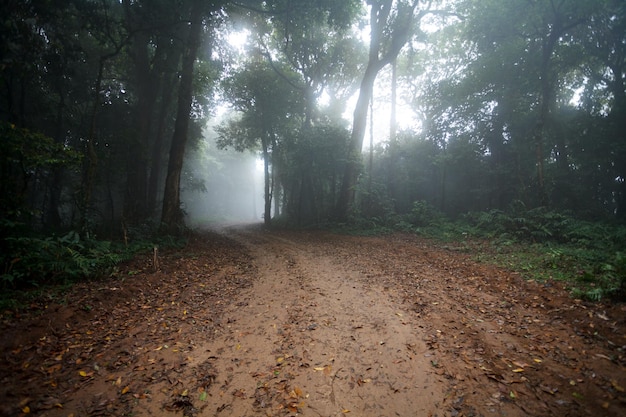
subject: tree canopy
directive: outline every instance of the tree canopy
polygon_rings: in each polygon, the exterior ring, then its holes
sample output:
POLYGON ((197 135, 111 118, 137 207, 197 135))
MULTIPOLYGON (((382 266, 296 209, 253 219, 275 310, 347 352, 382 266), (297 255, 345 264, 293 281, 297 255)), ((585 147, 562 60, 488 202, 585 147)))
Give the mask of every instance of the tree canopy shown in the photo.
POLYGON ((626 6, 620 0, 551 0, 541 1, 427 0, 309 1, 301 0, 179 1, 174 9, 168 1, 71 0, 46 2, 8 1, 1 6, 4 18, 0 25, 0 118, 2 137, 3 230, 6 235, 16 223, 33 230, 75 229, 84 234, 125 229, 152 221, 171 231, 183 225, 187 214, 181 196, 195 152, 213 152, 212 158, 221 158, 217 147, 199 146, 208 121, 216 124, 218 145, 257 152, 264 162, 264 216, 298 224, 318 224, 362 214, 408 214, 420 200, 453 217, 474 210, 545 207, 592 219, 626 221, 626 6), (382 113, 371 115, 372 102, 388 103, 391 97, 406 110, 393 116, 403 130, 386 134, 382 113), (362 153, 371 122, 372 160, 365 166, 362 153), (245 45, 232 45, 233 34, 244 34, 245 45))

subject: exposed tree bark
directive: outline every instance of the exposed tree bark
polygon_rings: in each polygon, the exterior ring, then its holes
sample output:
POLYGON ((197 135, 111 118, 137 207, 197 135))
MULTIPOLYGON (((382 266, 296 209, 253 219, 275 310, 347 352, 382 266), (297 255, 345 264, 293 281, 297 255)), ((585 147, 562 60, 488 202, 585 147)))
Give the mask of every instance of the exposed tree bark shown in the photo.
POLYGON ((99 61, 98 72, 94 88, 94 93, 89 131, 85 148, 85 158, 82 183, 82 194, 80 228, 85 233, 89 233, 88 223, 91 210, 92 196, 98 163, 98 156, 95 150, 94 143, 96 139, 96 129, 98 110, 101 105, 100 100, 100 93, 104 68, 106 57, 101 57, 99 61))
POLYGON ((176 83, 174 77, 175 73, 173 69, 180 58, 180 48, 174 50, 170 50, 167 57, 160 84, 161 95, 159 107, 157 114, 157 125, 154 134, 154 140, 152 144, 150 166, 148 182, 147 199, 147 206, 150 214, 154 216, 157 209, 157 203, 159 191, 159 185, 162 179, 162 162, 165 144, 165 136, 167 132, 167 120, 170 109, 170 103, 176 83))
POLYGON ((380 70, 393 61, 413 34, 414 23, 418 21, 427 13, 427 9, 414 14, 418 1, 414 0, 410 3, 403 3, 394 22, 390 22, 393 0, 367 0, 370 7, 370 42, 368 63, 360 85, 359 95, 353 116, 353 123, 348 152, 348 158, 338 199, 336 211, 336 217, 340 220, 346 220, 355 198, 355 188, 357 184, 361 163, 361 152, 366 129, 368 105, 372 95, 374 82, 380 70), (390 33, 385 37, 385 32, 390 33))
MULTIPOLYGON (((543 39, 541 50, 540 77, 540 114, 536 128, 535 137, 538 189, 541 206, 549 205, 548 194, 545 186, 544 145, 548 132, 554 133, 553 109, 556 104, 557 77, 552 67, 552 57, 560 38, 570 29, 582 23, 587 18, 574 19, 568 24, 563 23, 565 18, 558 8, 562 3, 558 6, 552 3, 553 20, 546 25, 549 32, 543 39)), ((567 171, 568 167, 567 156, 564 139, 557 134, 556 138, 556 146, 557 168, 567 171)))
POLYGON ((269 226, 271 222, 272 215, 271 214, 272 199, 271 184, 272 183, 271 179, 269 165, 270 167, 269 139, 266 134, 262 139, 262 150, 264 166, 264 213, 263 215, 264 219, 264 223, 269 226))
POLYGON ((135 69, 135 82, 137 86, 137 110, 135 119, 136 125, 136 131, 129 143, 129 148, 127 156, 127 174, 126 193, 124 201, 124 219, 133 223, 144 221, 149 214, 147 201, 149 144, 157 94, 157 89, 155 85, 155 70, 151 68, 150 57, 147 50, 150 40, 146 32, 140 31, 135 34, 132 46, 132 53, 135 69))
POLYGON ((177 111, 175 124, 169 156, 168 169, 165 185, 161 223, 163 229, 170 232, 177 232, 184 224, 184 215, 180 205, 180 182, 184 159, 185 149, 187 143, 193 92, 192 90, 194 65, 202 34, 202 0, 195 0, 192 5, 188 39, 183 57, 177 111))
MULTIPOLYGON (((48 185, 49 191, 49 196, 45 222, 47 226, 56 229, 60 227, 62 223, 62 219, 59 210, 61 198, 63 173, 64 167, 53 167, 48 185)), ((55 142, 62 144, 64 140, 64 129, 63 125, 65 104, 65 92, 61 82, 57 83, 59 97, 59 101, 57 109, 54 138, 55 142)))
POLYGON ((390 122, 390 126, 389 141, 395 141, 397 134, 397 76, 397 59, 392 60, 391 96, 391 103, 390 122))

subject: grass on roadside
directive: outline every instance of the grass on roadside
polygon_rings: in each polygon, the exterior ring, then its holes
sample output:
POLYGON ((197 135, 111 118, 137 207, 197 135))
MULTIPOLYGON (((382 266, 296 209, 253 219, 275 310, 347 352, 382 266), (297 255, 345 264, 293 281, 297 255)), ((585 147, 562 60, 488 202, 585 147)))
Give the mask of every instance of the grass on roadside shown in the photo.
POLYGON ((187 240, 168 236, 161 236, 146 230, 133 231, 132 238, 126 241, 114 241, 83 237, 73 230, 61 235, 42 236, 33 233, 21 236, 17 233, 3 239, 0 260, 2 267, 0 271, 0 311, 22 309, 44 299, 61 301, 64 294, 74 283, 119 275, 119 265, 143 253, 153 252, 154 247, 182 247, 187 240))
POLYGON ((411 213, 404 215, 390 215, 383 218, 359 219, 335 229, 345 233, 365 235, 387 234, 392 231, 408 232, 431 238, 444 245, 451 245, 473 255, 477 261, 492 263, 520 273, 526 278, 540 281, 555 280, 565 282, 570 289, 573 297, 596 301, 605 300, 626 301, 626 225, 582 220, 566 214, 554 212, 543 208, 528 210, 519 205, 506 212, 498 210, 469 213, 453 221, 447 218, 425 202, 416 202, 411 213))

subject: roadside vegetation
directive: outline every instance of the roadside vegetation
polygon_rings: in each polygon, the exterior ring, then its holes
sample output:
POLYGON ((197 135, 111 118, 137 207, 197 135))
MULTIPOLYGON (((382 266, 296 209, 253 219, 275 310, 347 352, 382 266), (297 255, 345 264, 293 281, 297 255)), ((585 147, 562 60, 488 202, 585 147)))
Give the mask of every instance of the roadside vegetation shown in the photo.
POLYGON ((163 1, 70 0, 65 2, 10 1, 0 9, 5 19, 0 24, 0 176, 0 306, 20 307, 20 293, 35 296, 45 288, 120 274, 120 264, 140 254, 149 259, 155 247, 180 242, 168 235, 184 236, 188 226, 219 217, 223 223, 263 221, 267 226, 333 228, 375 233, 400 230, 438 239, 450 249, 472 251, 477 258, 519 271, 532 280, 566 280, 573 296, 593 300, 624 300, 626 259, 626 94, 626 2, 618 0, 541 2, 480 0, 422 1, 247 0, 242 2, 181 0, 175 6, 163 1))
POLYGON ((359 234, 381 234, 397 232, 408 232, 432 239, 450 250, 462 251, 471 255, 478 261, 495 264, 520 273, 526 278, 544 282, 552 280, 564 282, 570 288, 572 297, 593 301, 626 302, 626 226, 616 223, 578 219, 569 213, 561 213, 544 208, 528 210, 521 203, 513 204, 510 209, 469 212, 452 219, 443 214, 425 201, 414 202, 411 212, 405 215, 391 214, 369 218, 362 217, 354 218, 352 224, 339 226, 338 231, 359 234))
POLYGON ((0 280, 0 311, 26 308, 33 302, 49 299, 61 300, 65 291, 76 283, 92 281, 108 277, 122 277, 134 274, 133 270, 122 272, 121 265, 141 256, 150 261, 158 260, 158 248, 181 248, 186 243, 186 237, 159 235, 150 225, 125 231, 124 238, 114 239, 105 239, 94 236, 89 237, 72 230, 57 234, 46 234, 29 231, 22 226, 3 222, 3 232, 11 232, 2 241, 0 280))
MULTIPOLYGON (((447 249, 467 253, 477 261, 494 264, 518 272, 526 278, 541 282, 562 281, 570 289, 572 297, 595 302, 626 302, 626 229, 624 225, 578 219, 571 215, 540 208, 527 210, 520 204, 506 211, 498 210, 470 212, 452 220, 426 202, 419 201, 414 203, 410 213, 403 215, 392 214, 376 217, 354 216, 349 223, 320 225, 316 226, 350 234, 377 235, 399 232, 415 234, 428 238, 447 249)), ((140 256, 152 261, 152 253, 159 248, 182 248, 187 238, 159 235, 156 226, 145 225, 127 230, 115 239, 103 239, 96 236, 86 237, 73 230, 55 235, 41 234, 4 222, 3 229, 11 232, 3 241, 3 251, 0 255, 1 266, 0 285, 2 291, 0 310, 26 308, 34 299, 62 297, 63 292, 75 283, 109 277, 124 277, 133 271, 121 272, 120 265, 140 256)), ((275 227, 292 227, 293 225, 277 221, 275 227)))

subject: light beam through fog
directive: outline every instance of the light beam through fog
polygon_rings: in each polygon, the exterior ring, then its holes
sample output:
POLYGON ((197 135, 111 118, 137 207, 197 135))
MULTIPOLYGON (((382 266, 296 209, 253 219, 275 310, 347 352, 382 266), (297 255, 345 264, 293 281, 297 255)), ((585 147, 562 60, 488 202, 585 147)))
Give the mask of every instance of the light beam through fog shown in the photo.
POLYGON ((263 173, 257 169, 257 156, 251 152, 239 152, 232 150, 221 150, 216 147, 213 128, 206 128, 203 140, 195 150, 189 154, 185 162, 185 172, 184 185, 181 197, 183 208, 187 215, 187 224, 192 227, 213 227, 227 224, 254 223, 262 221, 263 201, 263 173))

